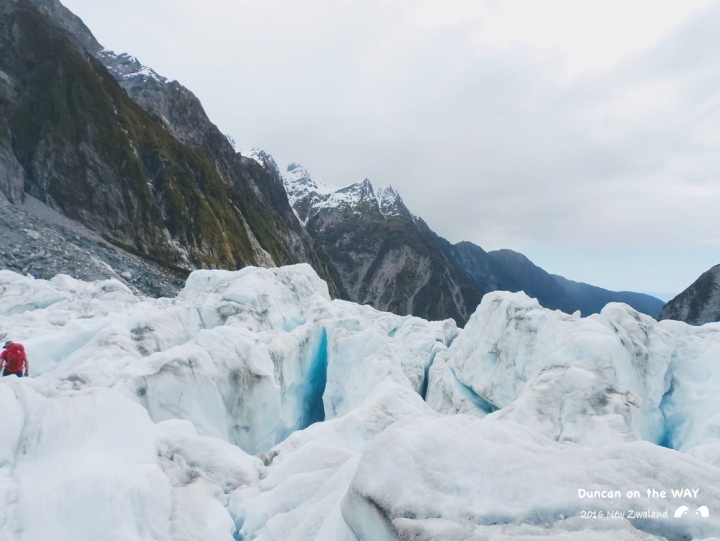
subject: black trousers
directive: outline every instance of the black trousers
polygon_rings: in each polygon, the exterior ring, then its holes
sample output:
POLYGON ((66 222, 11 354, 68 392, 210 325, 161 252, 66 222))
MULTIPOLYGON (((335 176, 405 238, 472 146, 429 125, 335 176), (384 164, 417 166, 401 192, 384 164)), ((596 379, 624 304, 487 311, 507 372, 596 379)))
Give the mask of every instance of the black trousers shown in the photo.
POLYGON ((6 370, 3 371, 3 376, 8 376, 15 375, 18 377, 23 377, 23 371, 9 372, 6 370))

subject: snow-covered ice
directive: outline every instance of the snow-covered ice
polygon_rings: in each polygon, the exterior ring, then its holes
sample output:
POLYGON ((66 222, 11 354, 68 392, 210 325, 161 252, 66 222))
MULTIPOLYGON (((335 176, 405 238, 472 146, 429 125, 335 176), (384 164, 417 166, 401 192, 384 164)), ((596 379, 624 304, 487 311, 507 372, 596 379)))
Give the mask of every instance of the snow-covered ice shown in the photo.
POLYGON ((545 309, 522 293, 488 293, 463 331, 449 321, 433 322, 390 314, 329 297, 327 286, 307 264, 280 268, 193 272, 177 299, 139 298, 117 280, 85 283, 61 275, 47 282, 0 270, 0 340, 23 341, 29 354, 32 379, 0 378, 0 540, 244 540, 323 541, 559 539, 598 540, 702 539, 720 535, 720 323, 694 327, 675 322, 657 322, 622 304, 610 304, 599 314, 583 318, 545 309), (621 491, 623 498, 582 499, 577 490, 621 491), (626 513, 616 518, 582 518, 586 511, 626 513), (666 490, 667 498, 651 499, 646 489, 666 490), (628 510, 670 515, 632 518, 628 510), (682 519, 671 516, 683 504, 691 511, 682 519), (703 504, 711 511, 707 518, 694 514, 703 504), (669 490, 696 489, 670 497, 669 490), (639 497, 625 498, 628 490, 638 490, 639 497))

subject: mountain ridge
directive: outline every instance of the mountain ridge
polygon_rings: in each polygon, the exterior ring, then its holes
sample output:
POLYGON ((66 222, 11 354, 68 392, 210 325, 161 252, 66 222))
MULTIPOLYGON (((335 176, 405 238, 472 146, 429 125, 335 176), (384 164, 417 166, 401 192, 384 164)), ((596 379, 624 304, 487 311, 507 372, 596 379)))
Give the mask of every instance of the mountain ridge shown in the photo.
POLYGON ((689 324, 696 325, 720 321, 720 265, 716 265, 705 272, 694 282, 674 298, 669 301, 662 309, 659 319, 668 319, 682 321, 689 324))
POLYGON ((352 300, 381 309, 433 319, 433 303, 445 308, 460 325, 464 324, 483 295, 495 290, 522 291, 535 298, 545 307, 572 313, 578 310, 584 315, 598 312, 609 302, 626 302, 640 311, 657 317, 663 302, 648 295, 630 292, 614 292, 549 274, 520 253, 506 249, 487 252, 475 244, 465 241, 453 244, 434 233, 424 221, 410 212, 399 193, 391 187, 375 188, 368 179, 339 188, 316 182, 305 168, 295 163, 289 165, 283 179, 289 199, 300 221, 333 261, 352 300), (346 253, 355 253, 355 260, 349 259, 346 253))
MULTIPOLYGON (((595 312, 603 301, 623 300, 655 317, 662 301, 638 294, 613 292, 552 276, 521 254, 508 250, 486 252, 472 243, 449 243, 406 207, 400 194, 391 186, 375 188, 368 178, 338 189, 315 181, 303 167, 293 163, 283 175, 270 155, 256 149, 243 156, 208 118, 198 97, 176 81, 169 81, 128 53, 117 54, 102 47, 81 20, 55 0, 11 0, 2 8, 0 78, 0 169, 0 191, 9 202, 22 202, 26 193, 99 234, 105 242, 177 274, 200 268, 238 268, 249 265, 271 266, 308 261, 327 282, 333 296, 371 305, 380 309, 432 319, 452 318, 463 325, 486 293, 499 289, 527 292, 549 308, 586 313, 595 312)), ((113 259, 106 246, 93 254, 104 261, 92 272, 101 272, 113 259)), ((168 281, 160 276, 152 291, 167 291, 168 281)), ((57 273, 68 267, 64 260, 57 260, 57 273)), ((4 266, 20 269, 9 257, 4 266)), ((136 273, 128 258, 128 275, 136 273)))

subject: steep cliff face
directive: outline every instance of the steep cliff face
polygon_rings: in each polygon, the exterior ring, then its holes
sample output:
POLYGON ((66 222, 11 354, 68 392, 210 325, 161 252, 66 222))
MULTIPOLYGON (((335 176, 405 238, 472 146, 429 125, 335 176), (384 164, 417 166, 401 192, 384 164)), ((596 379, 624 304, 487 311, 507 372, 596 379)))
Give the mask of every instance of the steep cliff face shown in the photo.
POLYGON ((691 285, 663 307, 660 318, 683 321, 693 325, 701 325, 706 323, 720 321, 720 265, 716 265, 704 273, 691 285))
POLYGON ((609 302, 625 302, 645 313, 657 317, 663 301, 643 294, 614 292, 551 275, 521 254, 510 250, 487 252, 473 243, 463 242, 454 245, 434 233, 423 220, 409 211, 396 191, 391 188, 374 188, 369 180, 338 189, 316 181, 299 165, 291 164, 285 176, 285 187, 297 216, 310 234, 326 252, 338 271, 351 300, 400 314, 409 314, 430 319, 453 318, 463 326, 485 294, 495 290, 522 291, 535 298, 545 307, 572 313, 579 309, 583 315, 598 312, 609 302))
POLYGON ((97 232, 116 245, 167 267, 190 270, 199 267, 239 268, 248 265, 269 266, 308 261, 327 279, 334 295, 343 295, 331 266, 294 217, 278 174, 237 154, 227 140, 209 120, 196 97, 176 82, 169 83, 128 56, 117 56, 103 50, 83 23, 55 0, 10 0, 0 5, 0 188, 5 199, 18 203, 25 192, 97 232))

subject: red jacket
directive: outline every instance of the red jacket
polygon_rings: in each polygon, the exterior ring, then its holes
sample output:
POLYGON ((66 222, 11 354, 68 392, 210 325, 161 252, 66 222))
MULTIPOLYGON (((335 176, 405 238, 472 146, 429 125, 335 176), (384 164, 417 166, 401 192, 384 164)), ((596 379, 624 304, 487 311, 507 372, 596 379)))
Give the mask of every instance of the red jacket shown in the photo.
POLYGON ((4 365, 6 372, 19 372, 24 370, 26 377, 28 372, 28 364, 26 353, 23 345, 18 343, 13 343, 0 353, 0 366, 4 365))

